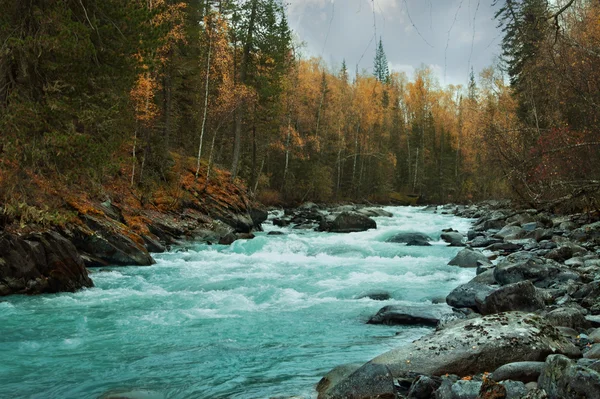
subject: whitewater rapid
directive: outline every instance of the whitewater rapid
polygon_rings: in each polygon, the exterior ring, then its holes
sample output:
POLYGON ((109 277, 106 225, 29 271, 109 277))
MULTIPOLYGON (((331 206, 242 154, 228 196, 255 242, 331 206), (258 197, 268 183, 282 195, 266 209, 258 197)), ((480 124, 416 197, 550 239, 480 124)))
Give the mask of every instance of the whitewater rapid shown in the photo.
POLYGON ((97 398, 120 392, 136 391, 141 398, 265 398, 287 396, 315 397, 314 387, 324 373, 343 363, 364 362, 385 351, 416 339, 432 329, 422 327, 397 327, 366 325, 366 320, 387 304, 430 304, 434 301, 474 277, 474 271, 446 265, 459 249, 447 247, 439 238, 442 229, 451 227, 466 234, 470 220, 425 212, 420 208, 388 207, 394 218, 376 217, 378 229, 360 233, 334 234, 275 227, 267 221, 264 231, 251 241, 236 241, 230 246, 194 244, 155 256, 157 264, 150 267, 120 267, 95 269, 91 275, 96 287, 78 292, 34 297, 12 296, 0 300, 0 398, 97 398), (435 239, 432 247, 410 247, 384 241, 398 231, 424 232, 435 239), (392 295, 392 300, 355 299, 369 290, 386 290, 392 295), (273 230, 282 231, 285 235, 267 236, 273 230))

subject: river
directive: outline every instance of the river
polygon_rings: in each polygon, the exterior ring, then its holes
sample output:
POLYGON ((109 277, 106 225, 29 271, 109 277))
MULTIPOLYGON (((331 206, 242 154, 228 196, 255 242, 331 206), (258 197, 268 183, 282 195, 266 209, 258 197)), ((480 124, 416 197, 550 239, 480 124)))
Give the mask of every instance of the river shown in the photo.
POLYGON ((445 295, 474 276, 473 270, 447 266, 447 262, 459 251, 439 241, 441 229, 451 227, 466 233, 471 221, 450 216, 423 212, 420 208, 388 207, 394 218, 376 217, 378 229, 360 233, 334 234, 275 227, 267 221, 264 232, 251 241, 237 241, 229 247, 198 244, 155 255, 156 265, 149 267, 118 267, 95 270, 91 275, 96 287, 78 292, 30 297, 12 296, 0 300, 0 398, 97 398, 121 392, 135 391, 139 398, 263 398, 292 396, 315 397, 314 387, 323 374, 339 364, 365 361, 385 351, 416 339, 432 329, 423 327, 396 327, 369 325, 364 323, 382 307, 389 304, 423 304, 445 295), (435 239, 432 247, 410 247, 384 241, 398 231, 416 231, 428 234, 435 239), (355 298, 372 289, 388 291, 394 299, 386 301, 355 298), (272 230, 282 231, 286 235, 266 236, 272 230))

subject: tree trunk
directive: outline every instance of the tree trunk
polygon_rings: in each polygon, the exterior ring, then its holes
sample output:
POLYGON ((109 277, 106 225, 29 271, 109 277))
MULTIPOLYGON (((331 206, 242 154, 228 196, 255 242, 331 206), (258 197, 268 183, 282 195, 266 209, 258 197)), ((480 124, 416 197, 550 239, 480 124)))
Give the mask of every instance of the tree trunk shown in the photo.
POLYGON ((203 118, 201 128, 200 140, 197 159, 197 167, 195 176, 198 178, 201 162, 201 156, 202 152, 203 140, 205 129, 206 124, 208 107, 209 91, 210 75, 211 57, 211 53, 212 49, 211 42, 210 31, 209 34, 208 50, 207 59, 207 63, 205 79, 206 77, 203 118))

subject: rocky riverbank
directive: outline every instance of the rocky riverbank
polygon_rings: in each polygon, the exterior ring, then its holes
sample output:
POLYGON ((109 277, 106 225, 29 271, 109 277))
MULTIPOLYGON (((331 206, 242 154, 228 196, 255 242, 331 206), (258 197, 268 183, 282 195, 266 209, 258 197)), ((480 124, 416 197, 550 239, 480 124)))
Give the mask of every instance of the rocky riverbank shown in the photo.
POLYGON ((15 294, 37 294, 73 291, 94 285, 87 269, 106 266, 148 266, 154 263, 151 253, 165 252, 171 245, 179 245, 188 240, 228 244, 238 239, 252 238, 252 231, 260 230, 260 225, 267 217, 267 213, 246 197, 245 190, 231 183, 229 176, 219 171, 209 184, 194 177, 194 168, 183 169, 178 185, 172 193, 164 193, 147 202, 139 198, 130 190, 121 187, 105 193, 103 199, 93 198, 85 192, 74 193, 53 189, 46 201, 62 201, 66 210, 71 216, 66 222, 49 226, 41 224, 21 225, 17 221, 5 224, 0 232, 0 296, 15 294))
MULTIPOLYGON (((347 398, 428 398, 447 399, 492 398, 600 398, 600 328, 600 274, 600 223, 593 214, 558 216, 534 210, 513 210, 506 202, 490 202, 474 206, 459 206, 429 207, 427 211, 447 213, 476 219, 466 238, 449 230, 441 237, 451 245, 466 247, 449 263, 456 266, 477 268, 477 276, 467 283, 458 287, 447 296, 448 312, 387 306, 369 321, 389 324, 437 324, 436 331, 408 345, 383 354, 362 365, 343 365, 333 370, 322 379, 317 388, 320 399, 347 398)), ((408 241, 418 238, 421 245, 427 245, 427 237, 408 237, 408 241)))

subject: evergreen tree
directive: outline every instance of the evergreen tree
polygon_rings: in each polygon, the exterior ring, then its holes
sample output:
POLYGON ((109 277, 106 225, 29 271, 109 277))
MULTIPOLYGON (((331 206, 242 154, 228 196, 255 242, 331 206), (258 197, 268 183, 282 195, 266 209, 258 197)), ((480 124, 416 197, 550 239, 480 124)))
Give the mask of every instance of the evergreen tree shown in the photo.
POLYGON ((475 79, 473 67, 472 66, 469 78, 468 89, 468 96, 469 100, 474 101, 476 101, 477 97, 477 87, 475 79))
POLYGON ((374 63, 374 75, 379 82, 384 83, 388 83, 390 74, 389 75, 389 70, 387 58, 384 50, 381 38, 380 39, 379 44, 377 48, 374 63))

